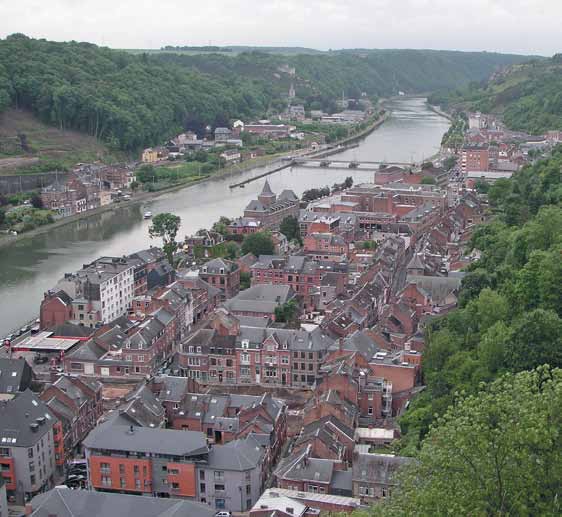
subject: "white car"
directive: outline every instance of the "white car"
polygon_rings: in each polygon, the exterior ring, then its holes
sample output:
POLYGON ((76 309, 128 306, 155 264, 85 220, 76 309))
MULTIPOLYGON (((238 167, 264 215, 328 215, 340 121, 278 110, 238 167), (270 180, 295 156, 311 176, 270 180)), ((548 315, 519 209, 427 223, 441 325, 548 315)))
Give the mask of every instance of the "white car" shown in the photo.
POLYGON ((222 510, 224 511, 220 511, 215 514, 215 517, 231 517, 232 513, 230 511, 222 510))

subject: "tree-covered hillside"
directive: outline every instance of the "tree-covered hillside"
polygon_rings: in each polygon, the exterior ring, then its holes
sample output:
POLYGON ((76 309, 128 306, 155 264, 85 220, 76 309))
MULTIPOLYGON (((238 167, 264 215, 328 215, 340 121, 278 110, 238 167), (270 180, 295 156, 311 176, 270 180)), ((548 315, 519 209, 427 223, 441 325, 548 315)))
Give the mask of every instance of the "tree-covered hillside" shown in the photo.
POLYGON ((544 364, 562 368, 562 177, 562 146, 555 150, 552 157, 522 169, 509 180, 500 180, 493 185, 488 193, 491 206, 500 214, 495 220, 477 229, 472 238, 472 246, 483 254, 463 280, 460 296, 460 308, 447 316, 438 319, 428 328, 428 341, 423 360, 424 379, 427 389, 413 401, 400 423, 405 436, 403 443, 406 450, 413 454, 426 435, 436 415, 442 415, 453 402, 456 392, 475 393, 482 382, 487 383, 504 373, 528 370, 544 364))
POLYGON ((352 50, 317 54, 307 53, 285 56, 254 52, 235 55, 190 55, 169 53, 157 55, 158 59, 183 65, 188 68, 223 77, 247 77, 266 85, 268 91, 274 91, 277 99, 287 92, 291 81, 295 85, 297 97, 305 102, 308 107, 319 109, 328 107, 343 94, 354 99, 365 93, 371 97, 396 95, 400 90, 409 93, 424 93, 443 88, 455 88, 488 78, 494 71, 504 66, 521 62, 524 58, 520 56, 485 53, 470 53, 447 51, 413 50, 352 50), (279 72, 284 67, 295 69, 295 78, 279 72))
POLYGON ((60 43, 31 39, 21 35, 13 35, 0 41, 0 111, 10 106, 30 109, 43 121, 61 128, 77 129, 125 150, 134 150, 157 143, 181 129, 195 129, 201 132, 206 125, 226 125, 231 118, 270 115, 286 106, 289 85, 294 81, 298 94, 309 107, 326 107, 343 93, 353 98, 364 92, 371 97, 394 94, 400 89, 409 92, 423 92, 442 87, 459 87, 472 80, 481 80, 500 66, 520 62, 521 56, 493 54, 426 51, 369 51, 286 56, 254 52, 233 55, 208 54, 192 56, 170 53, 150 55, 128 53, 76 42, 60 43))
POLYGON ((506 516, 561 515, 560 488, 562 481, 562 451, 560 447, 562 419, 562 146, 555 150, 552 157, 522 169, 509 180, 500 180, 489 189, 489 201, 499 217, 475 230, 471 244, 483 254, 462 281, 459 309, 433 321, 427 330, 427 343, 422 362, 426 390, 415 398, 400 421, 402 433, 402 454, 414 455, 418 461, 404 472, 390 500, 374 509, 371 515, 392 516, 411 516, 443 515, 506 516))
POLYGON ((430 97, 430 102, 450 108, 457 108, 483 112, 501 114, 505 123, 510 129, 524 131, 533 134, 541 134, 549 130, 562 130, 562 54, 558 54, 548 60, 536 60, 523 65, 517 65, 510 68, 506 73, 496 74, 492 80, 482 85, 472 84, 468 88, 436 94, 430 97))

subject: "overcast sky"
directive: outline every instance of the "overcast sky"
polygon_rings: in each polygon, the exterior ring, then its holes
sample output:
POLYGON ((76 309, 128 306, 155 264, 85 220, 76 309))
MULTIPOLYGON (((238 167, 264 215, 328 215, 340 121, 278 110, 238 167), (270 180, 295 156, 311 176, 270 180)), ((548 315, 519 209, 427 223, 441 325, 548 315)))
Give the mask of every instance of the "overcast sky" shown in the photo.
POLYGON ((480 50, 549 55, 562 51, 562 0, 22 0, 0 0, 0 38, 19 31, 33 37, 57 40, 81 40, 118 48, 158 48, 164 45, 220 45, 229 44, 275 46, 302 46, 323 49, 334 48, 418 48, 480 50))

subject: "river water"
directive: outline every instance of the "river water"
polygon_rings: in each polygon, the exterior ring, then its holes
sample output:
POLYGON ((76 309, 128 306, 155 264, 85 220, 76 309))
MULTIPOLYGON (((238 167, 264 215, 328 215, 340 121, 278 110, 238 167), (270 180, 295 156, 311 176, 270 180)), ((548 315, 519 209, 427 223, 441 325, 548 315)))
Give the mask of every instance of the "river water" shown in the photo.
MULTIPOLYGON (((75 222, 29 239, 22 240, 7 248, 0 248, 0 337, 36 316, 44 292, 55 285, 65 272, 71 272, 100 256, 121 256, 160 242, 151 240, 148 236, 150 221, 142 220, 144 211, 175 213, 181 217, 182 225, 178 238, 209 226, 221 216, 234 217, 240 215, 248 202, 256 197, 263 185, 264 180, 248 183, 244 189, 229 189, 229 184, 257 175, 266 170, 258 168, 235 176, 215 180, 161 196, 145 204, 120 209, 75 222)), ((390 102, 387 106, 393 113, 383 125, 360 142, 358 147, 336 155, 343 160, 414 162, 418 163, 438 151, 442 135, 449 127, 448 121, 428 109, 424 99, 405 98, 390 102)), ((372 181, 373 172, 364 170, 295 167, 277 172, 268 177, 273 191, 278 193, 283 189, 293 189, 298 196, 306 189, 342 182, 346 176, 353 176, 355 183, 372 181)))

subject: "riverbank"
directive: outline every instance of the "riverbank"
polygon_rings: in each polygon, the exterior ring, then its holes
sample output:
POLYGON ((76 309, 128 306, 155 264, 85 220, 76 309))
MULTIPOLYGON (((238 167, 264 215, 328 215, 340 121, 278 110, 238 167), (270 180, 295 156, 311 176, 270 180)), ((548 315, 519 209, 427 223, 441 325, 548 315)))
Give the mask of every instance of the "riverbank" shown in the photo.
MULTIPOLYGON (((255 158, 242 163, 223 168, 202 179, 175 184, 157 191, 134 194, 130 200, 110 204, 78 214, 62 218, 53 223, 41 226, 16 236, 12 235, 6 235, 0 236, 0 249, 4 248, 20 241, 40 235, 57 228, 104 213, 113 211, 151 201, 164 194, 190 188, 203 183, 222 179, 261 167, 274 166, 277 162, 281 163, 282 158, 293 156, 296 152, 290 151, 285 153, 255 158)), ((382 125, 388 118, 389 113, 385 112, 366 128, 354 135, 345 138, 331 145, 329 149, 322 151, 311 151, 301 156, 316 156, 320 157, 320 153, 327 152, 332 154, 344 151, 349 148, 350 144, 367 136, 382 125)), ((259 176, 260 178, 278 172, 279 166, 259 176)), ((287 162, 286 167, 292 166, 287 162)))
POLYGON ((445 112, 438 107, 433 105, 426 101, 426 105, 429 110, 447 119, 453 123, 454 119, 449 113, 445 112))

